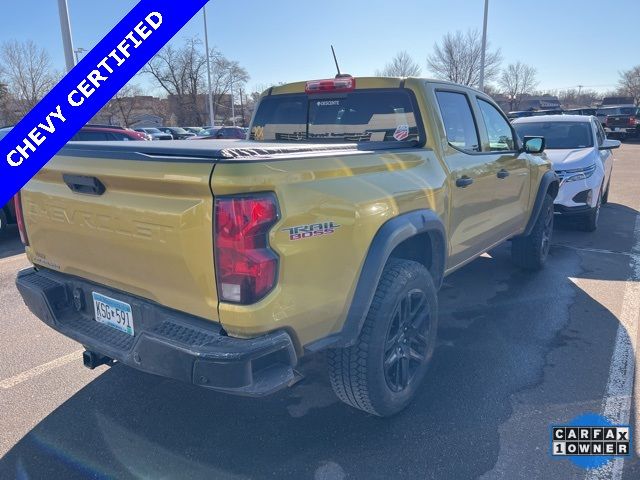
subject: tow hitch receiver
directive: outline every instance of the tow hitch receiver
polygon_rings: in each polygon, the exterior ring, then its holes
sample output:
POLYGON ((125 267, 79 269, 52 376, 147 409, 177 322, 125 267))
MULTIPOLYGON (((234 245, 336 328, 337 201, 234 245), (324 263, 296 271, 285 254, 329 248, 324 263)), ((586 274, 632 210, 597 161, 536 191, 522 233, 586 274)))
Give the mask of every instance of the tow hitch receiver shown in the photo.
POLYGON ((110 358, 91 351, 83 351, 83 363, 86 368, 92 370, 99 366, 103 365, 107 365, 111 366, 113 363, 113 359, 110 358))

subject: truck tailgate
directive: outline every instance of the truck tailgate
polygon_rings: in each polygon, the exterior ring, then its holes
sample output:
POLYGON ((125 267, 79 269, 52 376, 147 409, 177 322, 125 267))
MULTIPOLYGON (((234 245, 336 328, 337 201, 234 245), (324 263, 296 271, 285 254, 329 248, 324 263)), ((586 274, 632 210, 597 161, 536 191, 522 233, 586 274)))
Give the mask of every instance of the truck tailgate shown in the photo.
POLYGON ((30 245, 26 248, 29 259, 36 265, 80 277, 151 300, 168 307, 212 320, 217 320, 217 300, 213 258, 212 223, 212 197, 210 182, 214 160, 179 158, 147 158, 131 159, 67 155, 57 155, 22 189, 22 201, 26 227, 30 245), (77 187, 73 183, 91 183, 95 178, 104 185, 105 190, 77 187))

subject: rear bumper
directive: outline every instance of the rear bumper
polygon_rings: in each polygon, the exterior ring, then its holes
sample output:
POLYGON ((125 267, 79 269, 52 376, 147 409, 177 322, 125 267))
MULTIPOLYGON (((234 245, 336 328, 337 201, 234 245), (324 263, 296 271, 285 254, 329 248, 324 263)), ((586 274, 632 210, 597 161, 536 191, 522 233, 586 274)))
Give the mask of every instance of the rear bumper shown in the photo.
POLYGON ((142 371, 228 393, 250 396, 267 395, 292 384, 295 379, 294 367, 298 360, 291 337, 282 330, 251 339, 240 339, 227 336, 218 324, 165 308, 147 300, 142 299, 68 275, 47 270, 30 268, 19 272, 16 282, 19 291, 30 310, 47 325, 82 344, 85 348, 142 371), (131 305, 134 323, 135 337, 94 321, 92 292, 100 293, 131 305))
POLYGON ((618 126, 607 127, 607 133, 617 134, 636 135, 640 135, 640 127, 618 126))

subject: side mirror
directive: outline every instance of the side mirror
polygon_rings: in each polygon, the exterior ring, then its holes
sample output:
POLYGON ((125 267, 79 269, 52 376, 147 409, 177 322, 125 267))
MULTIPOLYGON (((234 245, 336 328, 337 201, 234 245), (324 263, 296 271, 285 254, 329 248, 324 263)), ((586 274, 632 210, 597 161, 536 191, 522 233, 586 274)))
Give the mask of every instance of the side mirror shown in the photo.
POLYGON ((620 147, 621 146, 621 142, 617 140, 609 139, 605 139, 602 144, 602 145, 599 146, 599 150, 607 150, 616 149, 620 147))
POLYGON ((545 141, 544 137, 525 136, 523 140, 524 144, 522 149, 527 153, 537 154, 543 152, 545 148, 545 141))

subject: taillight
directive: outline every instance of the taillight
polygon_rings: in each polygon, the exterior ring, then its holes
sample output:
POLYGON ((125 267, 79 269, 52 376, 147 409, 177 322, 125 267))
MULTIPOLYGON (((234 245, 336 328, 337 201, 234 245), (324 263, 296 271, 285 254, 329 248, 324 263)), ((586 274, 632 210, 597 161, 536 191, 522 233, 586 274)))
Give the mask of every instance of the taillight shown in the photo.
POLYGON ((318 93, 338 93, 351 91, 355 89, 355 79, 352 77, 340 77, 332 79, 317 80, 307 81, 305 89, 305 93, 309 94, 318 93))
POLYGON ((278 257, 274 251, 270 249, 268 239, 269 231, 278 220, 278 209, 276 197, 271 192, 244 196, 217 197, 215 200, 214 239, 218 293, 221 301, 245 304, 255 303, 266 296, 276 284, 278 269, 278 257))
POLYGON ((27 247, 29 243, 26 231, 23 212, 20 191, 13 197, 14 209, 17 223, 22 243, 27 247))

